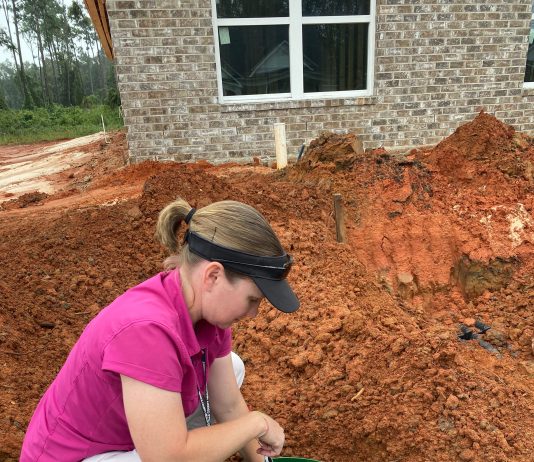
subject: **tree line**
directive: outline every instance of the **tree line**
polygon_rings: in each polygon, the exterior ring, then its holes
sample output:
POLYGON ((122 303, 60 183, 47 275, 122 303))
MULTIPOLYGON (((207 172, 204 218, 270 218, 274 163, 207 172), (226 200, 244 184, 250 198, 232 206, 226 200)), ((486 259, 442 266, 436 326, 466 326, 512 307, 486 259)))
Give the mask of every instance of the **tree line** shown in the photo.
POLYGON ((2 10, 0 14, 4 15, 7 26, 0 29, 0 46, 9 51, 12 60, 0 63, 0 108, 22 108, 45 107, 55 104, 70 106, 101 104, 118 105, 119 99, 113 65, 105 56, 89 16, 78 0, 73 0, 68 6, 57 0, 0 0, 2 10), (28 45, 32 55, 32 62, 24 61, 22 54, 23 41, 28 45))

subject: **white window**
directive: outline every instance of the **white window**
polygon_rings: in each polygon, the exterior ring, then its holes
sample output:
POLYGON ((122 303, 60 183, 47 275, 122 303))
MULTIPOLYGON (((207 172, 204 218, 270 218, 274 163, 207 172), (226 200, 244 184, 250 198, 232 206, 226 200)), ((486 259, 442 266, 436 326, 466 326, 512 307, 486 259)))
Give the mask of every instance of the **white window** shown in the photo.
POLYGON ((534 1, 532 7, 532 13, 530 27, 530 32, 529 36, 527 56, 525 77, 524 82, 525 80, 524 87, 527 88, 534 88, 534 1))
POLYGON ((219 94, 221 102, 254 102, 278 100, 367 96, 372 94, 375 22, 375 2, 371 0, 334 0, 326 2, 322 0, 212 0, 219 94))

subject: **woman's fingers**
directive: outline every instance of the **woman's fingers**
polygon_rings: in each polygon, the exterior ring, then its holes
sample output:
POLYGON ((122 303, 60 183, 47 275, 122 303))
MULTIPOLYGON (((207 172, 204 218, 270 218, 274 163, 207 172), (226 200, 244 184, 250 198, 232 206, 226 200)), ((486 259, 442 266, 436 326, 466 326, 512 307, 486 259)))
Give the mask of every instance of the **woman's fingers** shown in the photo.
POLYGON ((261 449, 268 450, 272 450, 274 449, 272 445, 266 443, 259 440, 259 442, 261 449))
POLYGON ((285 436, 283 428, 273 419, 263 413, 263 416, 266 422, 267 426, 266 430, 258 439, 260 447, 257 451, 260 454, 266 456, 276 456, 280 454, 283 448, 285 440, 285 436))
POLYGON ((266 456, 275 456, 280 454, 283 448, 284 438, 283 432, 280 439, 280 435, 277 441, 269 443, 265 442, 266 441, 259 440, 260 447, 257 452, 266 456))
POLYGON ((280 451, 268 450, 262 449, 264 448, 259 448, 256 452, 261 455, 263 456, 274 457, 279 455, 280 453, 280 451))

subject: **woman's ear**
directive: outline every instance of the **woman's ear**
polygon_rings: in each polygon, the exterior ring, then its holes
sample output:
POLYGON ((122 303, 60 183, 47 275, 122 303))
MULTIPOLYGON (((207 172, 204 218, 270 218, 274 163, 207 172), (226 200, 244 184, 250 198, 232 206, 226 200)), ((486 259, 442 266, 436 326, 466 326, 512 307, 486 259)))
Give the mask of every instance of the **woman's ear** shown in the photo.
POLYGON ((203 285, 206 291, 210 291, 223 281, 225 277, 224 267, 221 263, 217 262, 210 262, 204 267, 203 276, 203 285))

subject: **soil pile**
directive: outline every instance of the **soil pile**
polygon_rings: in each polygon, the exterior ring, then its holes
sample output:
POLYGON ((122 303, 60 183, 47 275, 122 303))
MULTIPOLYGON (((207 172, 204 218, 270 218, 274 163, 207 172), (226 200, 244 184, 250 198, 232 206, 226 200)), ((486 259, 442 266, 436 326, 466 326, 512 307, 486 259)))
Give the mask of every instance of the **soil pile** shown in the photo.
POLYGON ((7 257, 1 270, 0 355, 1 374, 0 415, 0 461, 16 460, 26 425, 40 396, 56 374, 85 324, 122 291, 159 271, 165 255, 152 238, 158 210, 178 194, 198 207, 215 200, 237 199, 255 206, 268 218, 296 262, 289 279, 301 299, 302 309, 290 316, 263 305, 257 318, 239 323, 234 330, 235 348, 245 360, 247 371, 243 393, 252 407, 271 413, 286 428, 287 442, 285 454, 312 457, 326 462, 381 461, 531 461, 534 448, 534 309, 534 275, 533 183, 527 167, 534 161, 534 142, 484 113, 429 151, 416 150, 405 156, 379 150, 349 154, 351 161, 337 169, 338 146, 352 144, 351 135, 336 135, 335 153, 321 153, 315 162, 278 171, 258 167, 161 164, 139 164, 94 179, 95 189, 78 193, 79 200, 44 198, 44 206, 0 212, 0 251, 7 257), (331 194, 341 192, 346 209, 348 244, 336 243, 331 194), (470 178, 452 170, 445 159, 460 155, 465 171, 477 172, 470 178), (136 178, 137 195, 126 189, 129 175, 136 178), (486 331, 476 320, 492 327, 486 331), (91 204, 83 198, 92 193, 91 204))
POLYGON ((350 168, 361 154, 363 154, 363 145, 360 139, 354 134, 342 135, 334 133, 326 132, 311 142, 307 149, 305 154, 299 164, 300 168, 309 169, 317 168, 320 164, 335 171, 350 168))
MULTIPOLYGON (((431 155, 442 172, 446 172, 446 176, 453 177, 457 180, 473 180, 480 182, 487 170, 498 171, 511 176, 518 176, 529 175, 527 164, 528 160, 516 155, 528 147, 528 138, 518 133, 510 126, 505 125, 489 114, 481 112, 472 123, 461 126, 450 136, 437 145, 431 155)), ((532 168, 530 166, 530 178, 532 168)))

